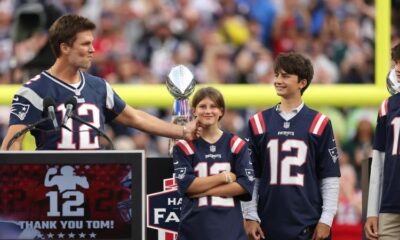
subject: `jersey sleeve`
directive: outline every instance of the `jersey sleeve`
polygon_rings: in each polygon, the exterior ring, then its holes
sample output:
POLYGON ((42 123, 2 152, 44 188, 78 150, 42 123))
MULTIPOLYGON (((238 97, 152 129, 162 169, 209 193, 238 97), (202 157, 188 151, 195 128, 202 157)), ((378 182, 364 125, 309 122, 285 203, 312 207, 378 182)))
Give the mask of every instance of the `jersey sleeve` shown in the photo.
POLYGON ((326 125, 319 140, 320 142, 317 155, 317 171, 319 179, 330 177, 340 177, 339 162, 339 157, 334 136, 333 131, 332 125, 330 120, 328 120, 326 125))
POLYGON ((385 152, 386 140, 386 128, 387 122, 386 124, 388 105, 388 99, 387 99, 381 103, 379 110, 375 132, 373 143, 373 149, 377 150, 381 152, 385 152))
POLYGON ((43 99, 31 89, 24 86, 14 95, 11 107, 9 125, 13 125, 20 124, 27 125, 32 124, 36 122, 42 118, 43 110, 43 99))
POLYGON ((248 144, 243 140, 238 138, 236 139, 240 142, 237 146, 233 153, 235 161, 234 164, 234 172, 237 178, 237 183, 243 187, 246 191, 246 193, 242 195, 238 196, 241 201, 251 201, 253 191, 255 178, 251 160, 248 148, 248 144))
POLYGON ((106 123, 110 122, 121 113, 124 109, 126 105, 126 104, 107 82, 106 83, 106 107, 105 111, 106 123))
POLYGON ((193 155, 187 152, 184 145, 182 144, 187 144, 187 142, 181 143, 178 141, 176 145, 174 146, 173 151, 173 163, 175 176, 177 183, 178 187, 178 191, 181 195, 185 195, 187 190, 196 177, 196 175, 194 171, 192 166, 192 162, 191 157, 192 159, 193 155))
POLYGON ((260 146, 258 147, 261 143, 261 138, 265 132, 266 131, 265 122, 261 111, 251 117, 248 123, 247 135, 248 147, 250 155, 251 161, 253 164, 254 174, 256 178, 260 178, 261 176, 262 165, 261 162, 261 155, 262 155, 260 146))

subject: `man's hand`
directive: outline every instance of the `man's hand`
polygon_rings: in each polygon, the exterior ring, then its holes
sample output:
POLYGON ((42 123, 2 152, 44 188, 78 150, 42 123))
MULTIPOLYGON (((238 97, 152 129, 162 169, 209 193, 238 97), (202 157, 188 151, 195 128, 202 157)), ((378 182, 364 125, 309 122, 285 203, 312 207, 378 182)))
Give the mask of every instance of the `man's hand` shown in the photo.
POLYGON ((312 240, 322 240, 328 238, 330 233, 330 226, 327 225, 323 223, 318 223, 315 229, 312 240))
POLYGON ((191 120, 193 121, 188 122, 183 129, 183 139, 189 141, 200 137, 203 129, 200 123, 196 120, 191 120))
POLYGON ((366 238, 369 240, 377 240, 378 238, 378 217, 376 216, 372 216, 374 217, 368 217, 365 224, 365 230, 366 238))
POLYGON ((256 240, 265 239, 265 236, 258 222, 253 220, 245 220, 244 226, 245 224, 245 230, 247 235, 250 240, 256 240))

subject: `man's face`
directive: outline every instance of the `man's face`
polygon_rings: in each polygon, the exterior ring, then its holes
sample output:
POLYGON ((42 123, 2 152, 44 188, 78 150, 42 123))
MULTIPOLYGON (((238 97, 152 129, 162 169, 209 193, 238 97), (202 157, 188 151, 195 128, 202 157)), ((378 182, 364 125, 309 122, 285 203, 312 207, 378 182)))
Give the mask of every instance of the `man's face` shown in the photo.
POLYGON ((92 31, 88 30, 89 31, 84 31, 77 34, 76 39, 73 43, 69 48, 67 55, 68 59, 68 62, 75 67, 82 69, 87 69, 90 67, 93 57, 94 52, 93 41, 94 40, 93 33, 92 31))
POLYGON ((301 97, 301 89, 305 87, 306 81, 307 80, 302 80, 299 82, 298 76, 293 74, 289 74, 282 70, 280 70, 280 72, 275 75, 274 84, 274 86, 276 90, 277 95, 283 98, 286 98, 301 97))

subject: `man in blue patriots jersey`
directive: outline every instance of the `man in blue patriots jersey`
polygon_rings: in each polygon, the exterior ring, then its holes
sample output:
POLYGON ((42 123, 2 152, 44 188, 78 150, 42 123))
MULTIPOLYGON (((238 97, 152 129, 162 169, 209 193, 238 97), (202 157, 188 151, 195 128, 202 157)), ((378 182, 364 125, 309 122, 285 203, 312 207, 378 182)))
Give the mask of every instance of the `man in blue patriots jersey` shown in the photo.
MULTIPOLYGON (((96 26, 89 19, 76 15, 65 15, 55 21, 49 31, 49 42, 57 60, 52 67, 38 75, 25 84, 16 94, 13 99, 10 117, 10 125, 6 136, 0 149, 6 149, 8 143, 13 136, 27 126, 36 122, 45 116, 46 112, 43 108, 43 98, 50 97, 55 100, 56 119, 60 123, 68 111, 63 104, 73 96, 77 99, 77 105, 74 114, 96 127, 104 130, 105 123, 114 120, 118 123, 145 131, 149 133, 174 138, 183 138, 189 140, 193 138, 198 129, 195 122, 191 122, 186 126, 180 126, 165 122, 151 115, 139 110, 134 109, 126 104, 113 90, 105 80, 83 72, 90 67, 94 52, 93 43, 93 32, 96 26)), ((50 121, 44 122, 31 132, 35 138, 37 150, 54 149, 76 150, 85 149, 101 149, 99 138, 95 132, 87 126, 69 119, 65 124, 68 129, 54 130, 54 124, 50 121)), ((20 149, 22 136, 11 146, 11 149, 20 149)))
POLYGON ((217 124, 224 114, 225 106, 221 93, 213 88, 209 87, 201 89, 194 95, 192 103, 194 115, 203 126, 203 131, 200 138, 192 141, 179 140, 173 148, 173 155, 175 174, 178 185, 178 191, 182 194, 183 198, 178 235, 178 240, 202 240, 206 239, 213 240, 248 240, 244 228, 240 200, 245 201, 250 200, 254 182, 254 174, 246 142, 233 134, 222 131, 217 124))
POLYGON ((310 83, 313 77, 313 67, 308 59, 297 53, 283 53, 276 58, 275 65, 275 78, 274 85, 277 93, 281 98, 281 102, 273 107, 258 113, 251 117, 249 121, 249 143, 256 181, 252 201, 243 204, 246 231, 251 239, 285 240, 328 239, 330 234, 330 228, 338 206, 339 179, 340 173, 338 164, 339 160, 331 124, 328 117, 307 107, 302 100, 302 95, 310 83))
POLYGON ((398 239, 400 235, 400 179, 399 175, 400 169, 400 152, 399 148, 400 120, 400 114, 399 109, 400 103, 399 84, 398 79, 400 79, 400 43, 392 48, 391 56, 394 63, 394 67, 389 76, 393 82, 388 82, 388 89, 393 95, 382 102, 380 106, 374 139, 369 189, 367 215, 367 220, 365 224, 365 231, 367 239, 378 239, 383 240, 394 239, 398 239))

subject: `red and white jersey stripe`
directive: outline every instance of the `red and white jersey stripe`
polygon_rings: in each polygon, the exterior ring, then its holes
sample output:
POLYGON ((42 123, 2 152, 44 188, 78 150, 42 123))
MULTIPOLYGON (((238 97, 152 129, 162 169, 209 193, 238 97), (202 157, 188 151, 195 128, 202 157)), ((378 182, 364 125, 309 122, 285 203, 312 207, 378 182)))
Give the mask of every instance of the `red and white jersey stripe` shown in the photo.
POLYGON ((240 138, 239 137, 235 135, 236 136, 233 136, 230 142, 231 150, 232 153, 237 154, 239 153, 245 144, 245 141, 240 138))
POLYGON ((191 141, 189 142, 185 140, 181 140, 177 141, 176 145, 180 147, 185 153, 187 156, 190 155, 194 154, 194 147, 191 141))
POLYGON ((321 136, 327 123, 329 122, 329 118, 325 115, 321 113, 318 113, 314 118, 314 119, 309 130, 309 132, 310 132, 319 136, 321 136))
POLYGON ((254 135, 258 135, 263 134, 266 130, 265 123, 262 114, 262 112, 259 112, 251 117, 250 120, 251 125, 252 129, 254 135))
POLYGON ((381 117, 386 116, 388 109, 388 99, 385 99, 381 104, 379 110, 379 117, 381 117))

